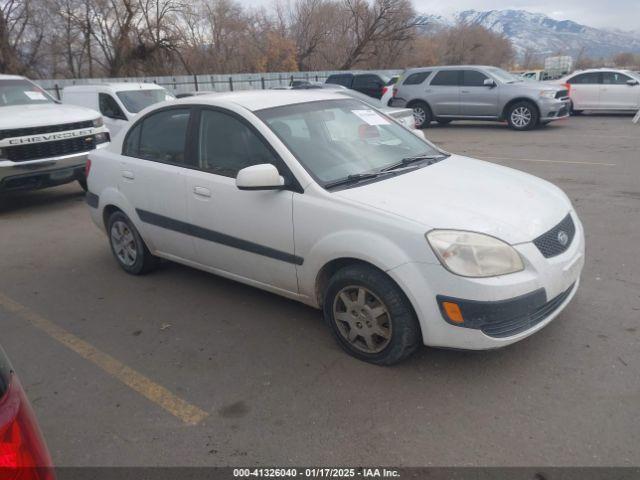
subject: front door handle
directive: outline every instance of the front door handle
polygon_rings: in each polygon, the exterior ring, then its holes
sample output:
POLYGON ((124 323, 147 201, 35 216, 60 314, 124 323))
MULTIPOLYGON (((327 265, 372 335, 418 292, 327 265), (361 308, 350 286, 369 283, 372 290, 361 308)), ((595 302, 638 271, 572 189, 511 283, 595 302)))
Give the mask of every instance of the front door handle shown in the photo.
POLYGON ((466 90, 461 90, 461 93, 470 93, 470 91, 466 90))
POLYGON ((123 178, 131 180, 133 180, 135 177, 134 173, 132 171, 124 170, 121 173, 123 178))
POLYGON ((211 192, 208 188, 197 186, 196 185, 193 189, 194 194, 198 195, 199 196, 208 198, 211 197, 211 192))

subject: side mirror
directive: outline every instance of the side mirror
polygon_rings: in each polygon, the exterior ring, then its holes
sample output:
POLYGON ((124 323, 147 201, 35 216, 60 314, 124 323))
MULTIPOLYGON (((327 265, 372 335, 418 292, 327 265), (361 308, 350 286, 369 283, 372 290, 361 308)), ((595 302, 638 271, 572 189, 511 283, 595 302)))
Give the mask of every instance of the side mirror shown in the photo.
POLYGON ((637 80, 634 79, 630 79, 626 81, 627 85, 632 86, 638 85, 640 82, 637 80))
POLYGON ((238 173, 236 179, 236 185, 239 190, 278 190, 283 188, 285 183, 283 178, 279 173, 276 167, 271 164, 259 164, 241 169, 238 173))
POLYGON ((486 78, 483 83, 485 87, 486 86, 487 86, 491 88, 495 87, 496 85, 495 81, 492 79, 486 78))

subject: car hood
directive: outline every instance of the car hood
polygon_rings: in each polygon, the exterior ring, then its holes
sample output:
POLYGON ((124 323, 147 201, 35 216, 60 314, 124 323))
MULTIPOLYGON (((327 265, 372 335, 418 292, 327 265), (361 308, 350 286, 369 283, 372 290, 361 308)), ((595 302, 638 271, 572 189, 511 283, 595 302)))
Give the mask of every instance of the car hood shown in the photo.
POLYGON ((99 113, 93 110, 77 106, 51 103, 53 104, 0 106, 0 130, 5 130, 71 123, 86 121, 96 119, 100 117, 99 113))
POLYGON ((440 162, 400 175, 365 185, 338 191, 335 195, 400 216, 423 225, 426 231, 434 228, 467 230, 489 234, 512 244, 529 242, 559 223, 572 208, 569 200, 562 190, 550 183, 534 176, 509 168, 482 161, 455 155, 440 162))

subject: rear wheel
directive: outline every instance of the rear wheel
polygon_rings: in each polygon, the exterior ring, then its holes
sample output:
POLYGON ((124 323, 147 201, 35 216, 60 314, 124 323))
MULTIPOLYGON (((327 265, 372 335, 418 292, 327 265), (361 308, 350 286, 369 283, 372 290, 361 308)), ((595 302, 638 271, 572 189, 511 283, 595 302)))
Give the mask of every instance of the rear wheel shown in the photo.
POLYGON ((421 335, 417 319, 412 307, 401 289, 384 273, 372 267, 364 265, 353 265, 341 269, 331 278, 324 297, 324 316, 329 322, 333 333, 341 347, 354 357, 374 364, 389 365, 397 363, 411 355, 421 345, 421 335))
POLYGON ((122 269, 128 273, 135 275, 140 275, 148 272, 156 268, 159 263, 159 258, 152 255, 145 244, 138 232, 128 217, 122 211, 116 211, 109 218, 107 225, 107 229, 112 252, 116 260, 122 269))
POLYGON ((427 128, 432 120, 432 113, 429 107, 426 103, 422 102, 413 103, 412 108, 416 126, 416 128, 427 128))
POLYGON ((517 102, 510 106, 507 112, 507 121, 510 128, 520 131, 530 130, 536 127, 538 123, 539 117, 537 110, 532 103, 525 101, 517 102))

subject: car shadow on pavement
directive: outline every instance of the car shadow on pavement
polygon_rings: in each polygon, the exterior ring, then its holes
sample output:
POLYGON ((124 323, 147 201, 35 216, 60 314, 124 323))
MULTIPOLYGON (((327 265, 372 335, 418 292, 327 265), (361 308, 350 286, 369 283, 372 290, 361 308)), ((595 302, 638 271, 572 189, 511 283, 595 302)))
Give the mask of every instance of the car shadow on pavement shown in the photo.
POLYGON ((84 192, 74 184, 69 186, 30 191, 20 191, 0 194, 0 215, 32 209, 37 209, 46 210, 57 209, 66 205, 84 200, 84 192))

